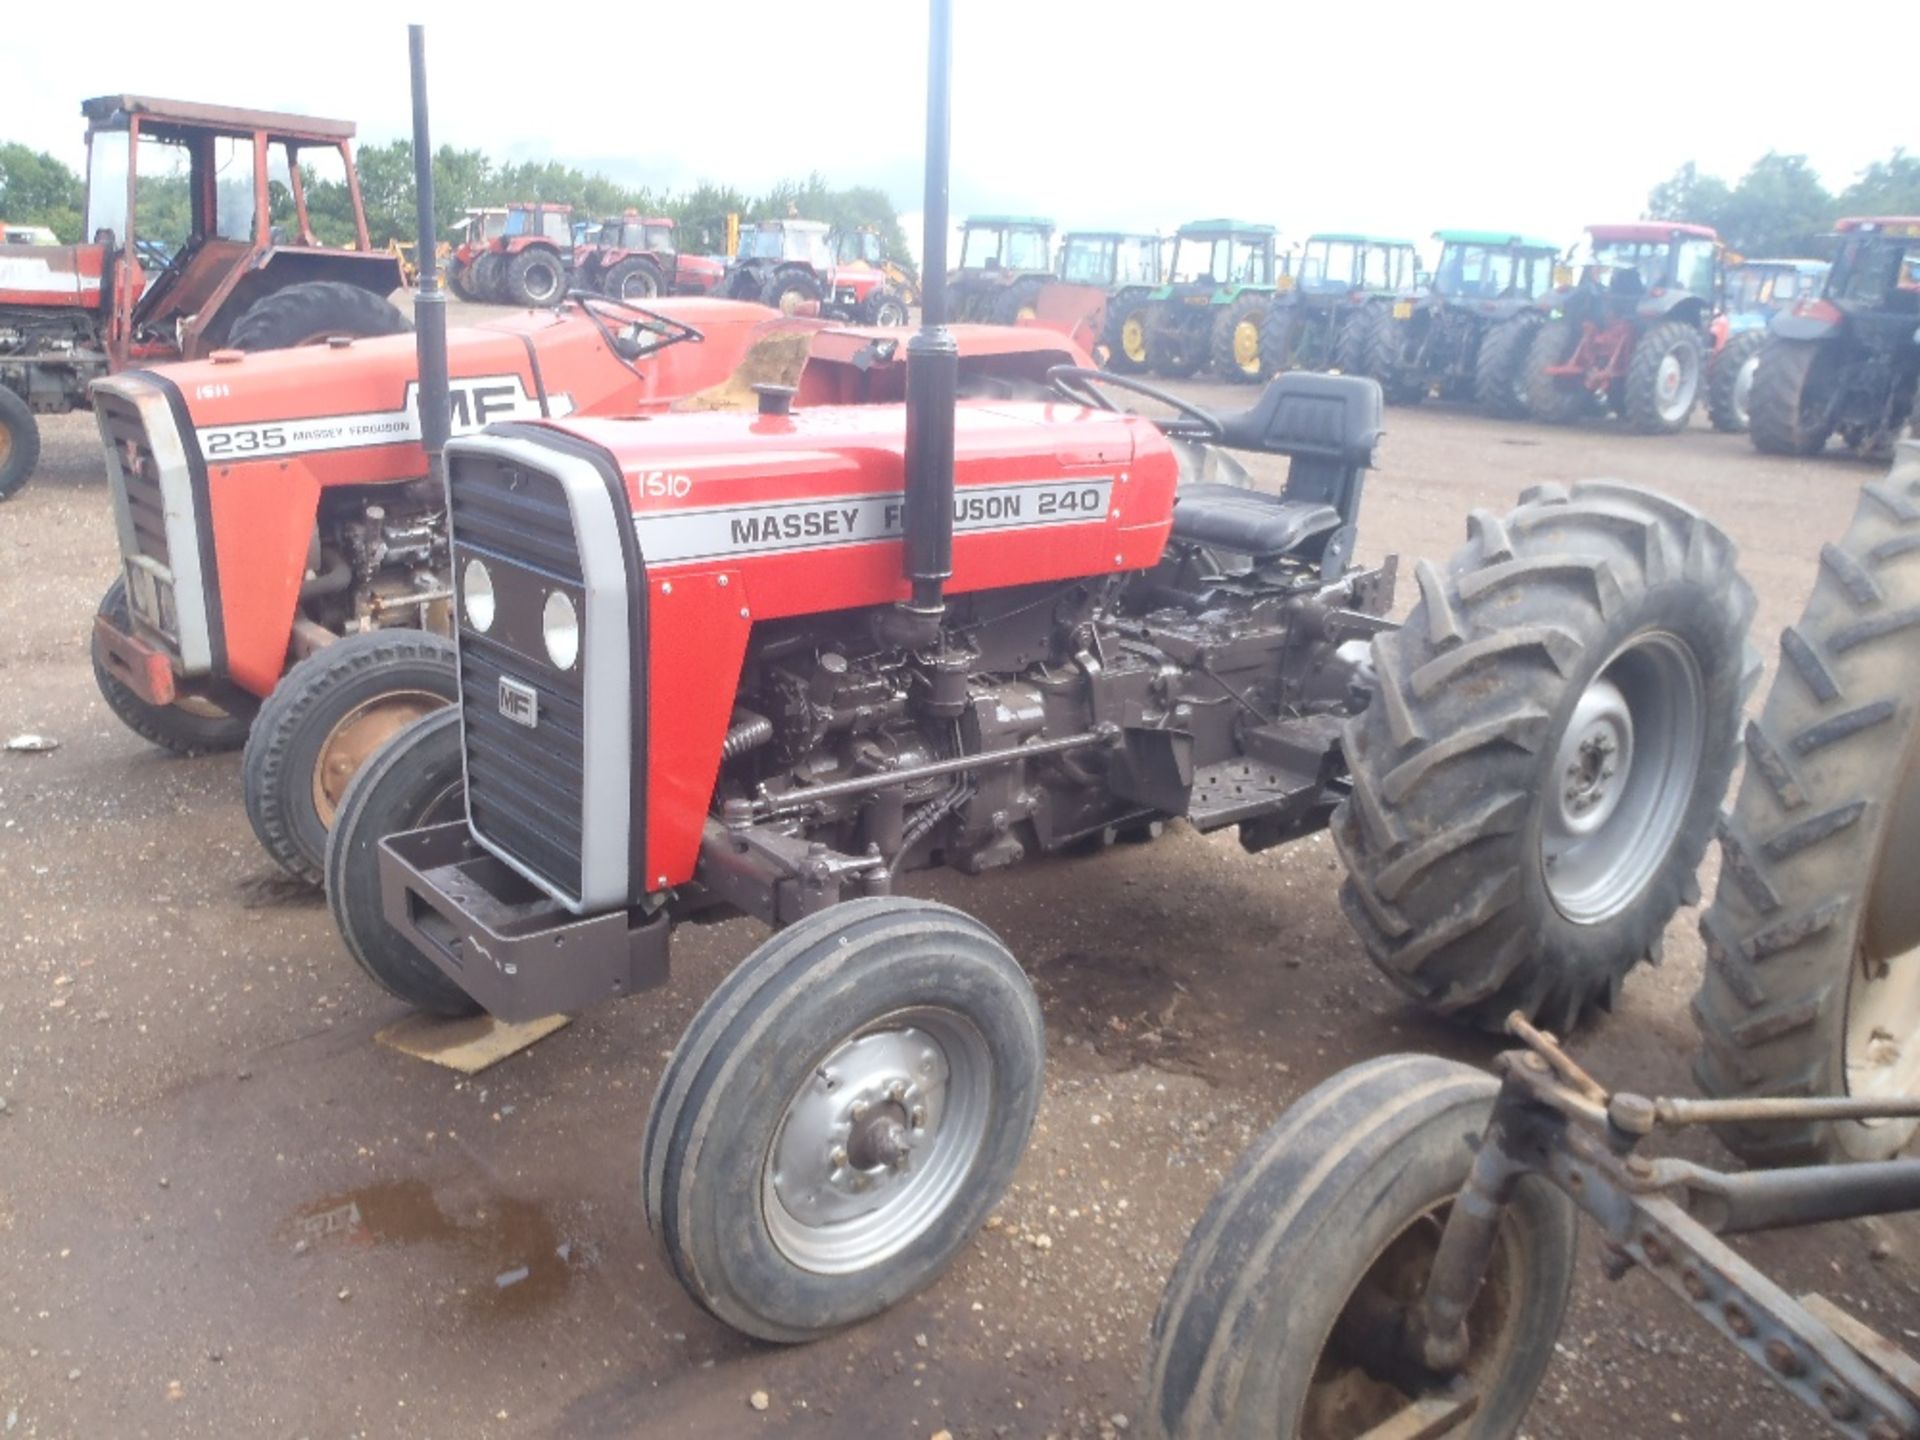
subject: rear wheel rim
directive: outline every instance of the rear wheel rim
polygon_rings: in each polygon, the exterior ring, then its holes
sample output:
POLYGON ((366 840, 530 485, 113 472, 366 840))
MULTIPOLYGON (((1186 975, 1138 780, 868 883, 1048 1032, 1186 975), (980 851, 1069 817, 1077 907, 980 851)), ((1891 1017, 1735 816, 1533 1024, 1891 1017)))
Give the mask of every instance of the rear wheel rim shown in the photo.
POLYGON ((1662 420, 1671 423, 1682 419, 1691 409, 1695 400, 1698 382, 1698 364, 1694 352, 1687 346, 1679 345, 1668 351, 1660 360, 1655 379, 1655 393, 1656 411, 1662 420))
POLYGON ((1736 420, 1744 427, 1749 423, 1750 399, 1754 378, 1758 365, 1759 357, 1757 352, 1745 358, 1736 372, 1732 388, 1731 405, 1736 420))
POLYGON ((932 1229, 969 1184, 987 1141, 995 1087, 992 1056, 983 1033, 963 1014, 939 1007, 914 1007, 875 1020, 824 1054, 788 1103, 762 1167, 762 1210, 770 1239, 783 1256, 801 1269, 830 1276, 858 1273, 893 1259, 932 1229))
POLYGON ((1135 363, 1144 363, 1147 356, 1145 321, 1137 314, 1131 314, 1124 320, 1121 332, 1121 349, 1128 359, 1135 363))
POLYGON ((1582 693, 1556 748, 1553 766, 1545 778, 1547 804, 1540 845, 1545 884, 1558 911, 1575 924, 1600 924, 1628 908, 1662 869, 1688 810, 1704 751, 1704 682, 1694 653, 1678 637, 1658 631, 1635 636, 1614 652, 1582 693))
POLYGON ((1249 373, 1257 372, 1260 364, 1259 320, 1248 316, 1235 324, 1232 340, 1233 358, 1238 368, 1249 373))
MULTIPOLYGON (((1848 990, 1844 1061, 1848 1094, 1888 1101, 1920 1094, 1920 942, 1920 907, 1903 860, 1910 864, 1916 830, 1920 830, 1920 745, 1909 744, 1906 765, 1882 803, 1891 807, 1889 823, 1864 901, 1848 990)), ((1865 1121, 1869 1125, 1912 1124, 1912 1121, 1865 1121)))
POLYGON ((312 802, 323 826, 330 829, 339 803, 352 779, 370 756, 400 729, 448 703, 444 697, 424 690, 405 690, 385 693, 355 707, 332 726, 316 754, 312 777, 312 802))

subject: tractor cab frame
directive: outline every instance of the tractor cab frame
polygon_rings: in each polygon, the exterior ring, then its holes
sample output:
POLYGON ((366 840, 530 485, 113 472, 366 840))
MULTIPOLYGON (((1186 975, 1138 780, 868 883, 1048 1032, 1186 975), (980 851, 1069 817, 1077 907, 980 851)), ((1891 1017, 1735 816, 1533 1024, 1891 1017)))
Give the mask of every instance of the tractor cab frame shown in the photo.
POLYGON ((1359 373, 1364 370, 1358 346, 1364 327, 1356 323, 1368 307, 1417 290, 1421 276, 1417 253, 1411 241, 1349 232, 1322 232, 1309 235, 1295 264, 1293 282, 1266 315, 1260 345, 1263 364, 1270 370, 1297 369, 1359 373))
POLYGON ((1145 325, 1145 365, 1163 376, 1185 377, 1209 365, 1225 378, 1253 383, 1266 378, 1273 368, 1262 361, 1260 330, 1274 298, 1287 282, 1278 252, 1276 227, 1228 219, 1187 222, 1176 231, 1166 269, 1167 283, 1152 292, 1143 305, 1144 314, 1120 316, 1122 332, 1133 318, 1145 325))
POLYGON ((956 320, 1012 323, 1034 314, 1034 298, 1054 270, 1052 257, 1055 228, 1052 219, 1031 216, 971 215, 961 225, 960 263, 946 278, 956 320))
POLYGON ((756 300, 791 316, 811 305, 826 317, 892 327, 906 324, 907 308, 899 293, 888 284, 886 272, 869 263, 842 265, 837 258, 844 245, 840 233, 824 222, 787 218, 759 221, 741 230, 738 249, 720 284, 720 293, 735 299, 756 300))

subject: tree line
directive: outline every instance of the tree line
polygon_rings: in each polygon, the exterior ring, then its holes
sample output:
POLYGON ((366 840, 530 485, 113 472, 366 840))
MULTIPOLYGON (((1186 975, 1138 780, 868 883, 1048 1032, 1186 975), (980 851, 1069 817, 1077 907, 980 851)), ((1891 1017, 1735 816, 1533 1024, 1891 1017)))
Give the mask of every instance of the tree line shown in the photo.
POLYGON ((1691 221, 1712 226, 1731 249, 1747 257, 1794 257, 1817 253, 1817 238, 1829 232, 1834 221, 1846 215, 1920 215, 1920 159, 1897 147, 1888 159, 1867 165, 1845 189, 1831 193, 1803 156, 1768 151, 1735 182, 1702 172, 1690 161, 1652 189, 1647 202, 1648 218, 1691 221))
MULTIPOLYGON (((794 216, 845 227, 874 226, 894 258, 911 270, 911 253, 894 207, 884 191, 872 186, 834 187, 818 172, 778 183, 756 196, 735 187, 706 183, 680 191, 634 187, 555 161, 500 164, 481 151, 442 145, 433 155, 436 225, 442 238, 449 238, 467 209, 522 201, 571 206, 574 218, 595 221, 631 210, 674 219, 682 250, 716 252, 723 246, 725 216, 738 214, 742 223, 794 216)), ((56 157, 17 143, 0 143, 0 220, 49 226, 64 244, 79 242, 84 226, 84 180, 56 157)), ((408 139, 360 148, 357 159, 370 238, 378 248, 395 239, 411 241, 416 234, 413 152, 408 139)), ((183 176, 143 177, 136 225, 142 235, 177 244, 187 230, 187 188, 183 176)), ((344 179, 302 166, 302 184, 316 235, 327 244, 349 244, 353 237, 351 201, 344 179)), ((276 224, 291 219, 294 208, 286 186, 271 181, 270 208, 276 224)))

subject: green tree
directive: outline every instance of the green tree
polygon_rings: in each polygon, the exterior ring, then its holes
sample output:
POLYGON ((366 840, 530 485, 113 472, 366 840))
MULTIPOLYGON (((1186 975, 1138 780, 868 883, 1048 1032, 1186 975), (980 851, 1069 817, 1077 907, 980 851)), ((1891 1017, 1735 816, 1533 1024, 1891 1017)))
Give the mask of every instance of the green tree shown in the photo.
POLYGON ((1700 175, 1695 162, 1688 161, 1651 191, 1648 198, 1647 217, 1653 219, 1712 223, 1706 217, 1719 213, 1726 203, 1730 192, 1725 183, 1717 177, 1700 175))
POLYGON ((1896 148, 1888 161, 1870 163, 1840 196, 1839 209, 1846 215, 1920 215, 1920 157, 1909 155, 1903 148, 1896 148))
POLYGON ((83 225, 84 189, 82 179, 50 153, 32 151, 19 143, 0 143, 0 218, 17 223, 47 225, 64 244, 79 242, 83 225))
POLYGON ((1784 155, 1770 151, 1757 160, 1733 190, 1714 223, 1728 245, 1741 254, 1752 256, 1803 254, 1830 228, 1835 202, 1803 155, 1784 155))

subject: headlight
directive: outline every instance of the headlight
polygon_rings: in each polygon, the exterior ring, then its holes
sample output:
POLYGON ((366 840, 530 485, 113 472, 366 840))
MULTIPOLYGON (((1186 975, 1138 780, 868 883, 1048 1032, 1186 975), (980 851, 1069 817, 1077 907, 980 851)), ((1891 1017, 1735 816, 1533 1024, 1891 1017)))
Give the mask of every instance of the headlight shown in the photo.
POLYGON ((467 620, 474 629, 483 633, 489 630, 494 620, 496 607, 495 594, 490 573, 483 561, 474 558, 466 563, 462 576, 462 586, 467 620))
POLYGON ((580 642, 579 622, 575 606, 566 594, 556 591, 549 594, 543 609, 542 622, 543 636, 548 654, 553 664, 562 671, 572 669, 578 657, 580 642))

